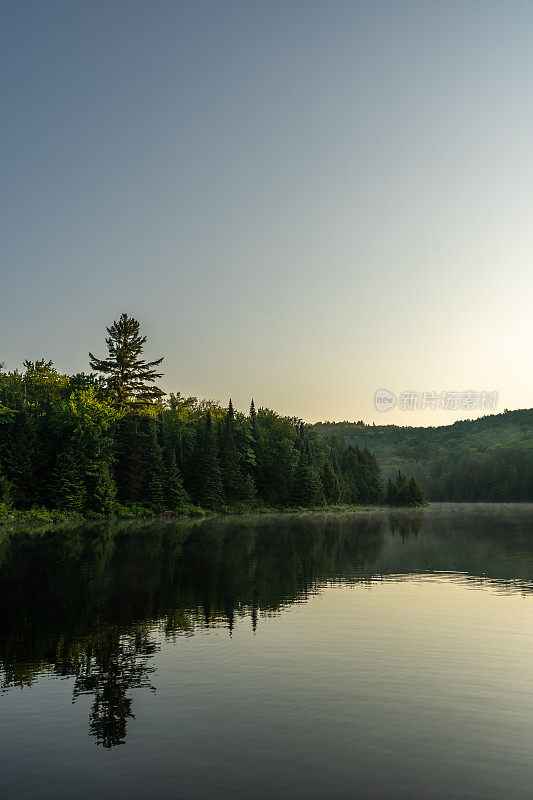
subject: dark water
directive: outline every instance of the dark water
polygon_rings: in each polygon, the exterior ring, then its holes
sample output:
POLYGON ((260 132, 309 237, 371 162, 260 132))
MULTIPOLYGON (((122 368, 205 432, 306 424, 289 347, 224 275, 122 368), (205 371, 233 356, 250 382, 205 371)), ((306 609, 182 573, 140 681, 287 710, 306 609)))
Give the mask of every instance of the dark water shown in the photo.
POLYGON ((333 516, 315 515, 175 523, 87 526, 58 531, 0 534, 0 798, 232 798, 498 798, 533 797, 533 506, 441 506, 422 511, 333 516))

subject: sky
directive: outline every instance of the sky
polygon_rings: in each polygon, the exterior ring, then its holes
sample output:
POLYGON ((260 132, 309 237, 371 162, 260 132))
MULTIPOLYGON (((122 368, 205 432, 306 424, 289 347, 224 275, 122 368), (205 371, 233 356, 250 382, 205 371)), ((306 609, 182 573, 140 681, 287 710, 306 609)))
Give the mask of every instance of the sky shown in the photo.
POLYGON ((3 1, 0 18, 0 182, 0 358, 8 369, 20 368, 24 359, 51 358, 61 372, 89 371, 88 351, 105 356, 105 327, 125 312, 138 318, 147 337, 146 357, 164 356, 162 388, 247 409, 250 401, 305 420, 363 420, 377 424, 438 425, 487 412, 477 407, 442 409, 423 408, 423 393, 498 392, 496 411, 533 406, 533 313, 533 4, 525 2, 342 1, 180 0, 3 1), (381 388, 396 395, 394 409, 377 411, 374 394, 381 388))

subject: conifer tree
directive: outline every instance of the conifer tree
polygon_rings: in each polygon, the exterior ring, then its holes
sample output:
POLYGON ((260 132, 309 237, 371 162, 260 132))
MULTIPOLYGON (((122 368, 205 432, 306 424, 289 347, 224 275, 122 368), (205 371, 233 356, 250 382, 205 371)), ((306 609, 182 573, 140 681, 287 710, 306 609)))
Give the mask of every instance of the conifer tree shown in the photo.
POLYGON ((118 422, 114 431, 114 453, 115 463, 114 470, 118 493, 119 503, 140 502, 144 499, 146 483, 146 477, 145 473, 148 447, 147 441, 148 437, 144 422, 144 417, 136 413, 130 412, 122 417, 118 422))
POLYGON ((398 475, 394 483, 389 479, 386 496, 387 501, 390 505, 407 506, 421 506, 426 504, 424 493, 422 489, 414 477, 415 476, 411 476, 408 481, 405 476, 398 470, 398 475))
POLYGON ((341 454, 341 470, 342 478, 341 495, 343 503, 352 504, 357 504, 360 500, 360 469, 358 457, 358 449, 352 445, 348 445, 341 454))
POLYGON ((0 469, 0 507, 4 505, 4 508, 11 506, 12 496, 12 486, 6 477, 0 469))
POLYGON ((293 478, 291 495, 293 504, 302 507, 321 505, 324 501, 324 491, 320 480, 310 465, 308 457, 303 448, 300 452, 297 464, 293 478))
POLYGON ((177 466, 175 451, 173 449, 170 454, 165 486, 166 492, 166 499, 169 509, 175 510, 189 503, 190 499, 183 485, 181 475, 177 466))
POLYGON ((162 397, 165 393, 152 383, 163 375, 154 369, 162 362, 163 358, 148 362, 140 358, 146 342, 146 336, 140 336, 140 322, 126 314, 122 314, 120 319, 107 328, 108 336, 106 342, 108 349, 108 358, 100 359, 89 352, 91 368, 104 376, 108 387, 115 398, 115 404, 120 408, 143 407, 162 397))
POLYGON ((193 484, 193 498, 197 504, 206 508, 216 508, 223 502, 223 489, 218 458, 216 440, 214 434, 211 415, 208 410, 206 417, 205 427, 198 431, 194 457, 193 484))
POLYGON ((407 485, 407 490, 409 505, 422 506, 426 504, 424 493, 419 483, 418 483, 412 474, 407 485))
POLYGON ((339 502, 340 498, 340 487, 338 478, 329 460, 326 460, 323 466, 321 476, 322 483, 326 500, 328 504, 335 504, 339 502))
POLYGON ((374 455, 366 448, 357 448, 357 454, 359 465, 359 479, 358 484, 360 495, 360 503, 378 504, 383 501, 383 485, 381 477, 381 471, 374 455))
POLYGON ((53 477, 53 495, 56 507, 63 510, 82 512, 85 508, 87 497, 86 489, 81 474, 74 451, 70 447, 59 454, 53 477))
POLYGON ((253 453, 254 463, 251 469, 251 473, 255 486, 261 495, 264 486, 262 466, 262 453, 259 429, 258 425, 257 414, 253 398, 252 397, 249 414, 251 435, 251 445, 253 453))
POLYGON ((100 513, 104 514, 108 514, 112 513, 116 499, 117 489, 115 481, 106 462, 103 462, 100 467, 94 491, 93 507, 100 513))
POLYGON ((149 417, 145 417, 144 422, 147 429, 147 435, 148 443, 146 465, 146 472, 147 484, 146 497, 151 507, 155 510, 161 510, 164 506, 165 502, 164 479, 164 474, 162 450, 158 437, 158 426, 156 421, 149 417))
POLYGON ((409 504, 409 500, 407 486, 407 482, 405 477, 399 469, 398 474, 394 487, 395 493, 396 504, 400 506, 404 506, 409 504))
POLYGON ((230 400, 227 415, 222 429, 221 444, 221 463, 223 486, 227 502, 231 503, 245 498, 248 488, 239 461, 239 455, 237 449, 234 432, 234 427, 235 417, 231 398, 230 400))
POLYGON ((38 446, 35 429, 29 414, 25 408, 14 415, 13 419, 7 427, 8 440, 4 455, 4 464, 8 479, 12 485, 12 496, 16 508, 29 508, 36 500, 37 490, 34 472, 34 464, 38 450, 38 446))

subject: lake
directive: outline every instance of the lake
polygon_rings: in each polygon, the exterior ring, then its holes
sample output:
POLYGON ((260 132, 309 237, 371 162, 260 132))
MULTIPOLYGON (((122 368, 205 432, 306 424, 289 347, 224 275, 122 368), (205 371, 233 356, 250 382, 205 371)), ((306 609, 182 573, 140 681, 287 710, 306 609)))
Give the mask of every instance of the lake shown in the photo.
POLYGON ((106 523, 28 532, 0 531, 0 798, 207 798, 217 800, 292 798, 531 798, 533 794, 533 505, 436 504, 427 509, 346 514, 313 514, 159 522, 106 523))

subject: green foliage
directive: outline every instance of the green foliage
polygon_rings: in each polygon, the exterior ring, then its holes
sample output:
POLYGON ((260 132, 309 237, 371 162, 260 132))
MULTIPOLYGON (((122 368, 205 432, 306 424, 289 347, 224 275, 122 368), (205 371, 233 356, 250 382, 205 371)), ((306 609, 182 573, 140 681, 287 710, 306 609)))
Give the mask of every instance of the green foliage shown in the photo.
POLYGON ((399 470, 395 483, 390 478, 387 487, 386 500, 389 505, 396 506, 412 506, 414 507, 426 505, 426 500, 422 489, 413 475, 407 480, 405 476, 399 470))
POLYGON ((0 470, 0 504, 4 510, 11 507, 12 499, 12 493, 13 487, 4 474, 0 470))
POLYGON ((340 486, 338 477, 333 468, 329 460, 324 462, 322 469, 321 477, 326 503, 334 505, 340 501, 340 486))
POLYGON ((106 462, 102 462, 96 482, 94 492, 92 506, 96 512, 108 515, 112 514, 115 508, 117 489, 115 481, 106 462))
POLYGON ((254 487, 252 477, 245 475, 241 466, 235 430, 235 416, 231 399, 230 398, 228 410, 225 421, 221 424, 220 447, 220 457, 223 485, 226 502, 231 504, 239 501, 248 499, 254 495, 254 487))
POLYGON ((188 494, 184 487, 181 475, 177 465, 175 452, 173 448, 170 454, 166 477, 166 507, 173 510, 178 510, 190 504, 190 499, 188 494))
POLYGON ((0 522, 3 523, 5 519, 2 519, 8 515, 11 515, 11 504, 9 503, 0 502, 0 522))
POLYGON ((478 419, 458 421, 451 425, 431 428, 402 427, 391 425, 366 425, 362 422, 318 423, 314 427, 318 434, 327 437, 336 434, 352 445, 368 448, 381 464, 386 479, 394 479, 399 469, 413 475, 429 500, 444 501, 533 502, 533 408, 486 416, 478 419))
POLYGON ((52 495, 56 508, 63 510, 78 512, 82 512, 85 507, 87 499, 87 492, 82 477, 81 471, 78 465, 74 451, 70 447, 64 452, 59 454, 53 476, 52 495))
POLYGON ((158 432, 156 420, 149 417, 144 417, 143 421, 147 429, 146 435, 148 443, 146 465, 146 476, 147 484, 145 496, 152 508, 157 511, 165 507, 164 475, 162 450, 158 438, 158 432))
POLYGON ((140 322, 126 314, 122 314, 120 319, 107 328, 108 336, 106 340, 109 356, 105 359, 100 359, 89 353, 91 368, 105 376, 107 385, 114 398, 115 403, 119 408, 144 407, 165 394, 152 383, 163 375, 154 369, 162 362, 163 358, 148 362, 140 358, 146 342, 146 336, 140 336, 140 322))
MULTIPOLYGON (((376 459, 365 449, 347 444, 342 438, 319 436, 310 425, 251 404, 249 417, 234 410, 231 400, 227 409, 212 401, 171 394, 164 403, 157 392, 151 399, 142 390, 117 381, 111 363, 104 379, 82 373, 72 376, 60 375, 50 361, 25 362, 25 372, 0 373, 0 504, 27 511, 35 507, 69 515, 112 514, 134 516, 158 512, 203 513, 202 509, 241 513, 254 509, 298 507, 381 502, 381 478, 376 459)), ((129 356, 139 354, 144 341, 130 319, 110 328, 110 350, 118 364, 121 340, 127 342, 129 356)))
POLYGON ((28 508, 35 503, 38 493, 38 477, 34 473, 34 466, 36 458, 37 446, 35 426, 34 420, 29 412, 24 408, 11 417, 8 423, 3 426, 4 441, 3 454, 3 467, 7 478, 11 484, 13 501, 18 508, 28 508))
POLYGON ((218 460, 217 447, 212 424, 211 414, 208 410, 204 427, 197 432, 197 439, 194 457, 194 476, 192 486, 193 499, 198 505, 208 508, 217 508, 222 504, 224 499, 221 475, 218 460))
POLYGON ((409 501, 408 505, 417 506, 421 506, 426 505, 426 500, 422 488, 413 476, 411 476, 408 482, 407 488, 407 492, 409 501))
POLYGON ((292 482, 291 493, 292 504, 296 506, 308 507, 324 505, 325 501, 324 492, 321 482, 316 472, 311 465, 309 457, 305 451, 301 449, 292 482))

